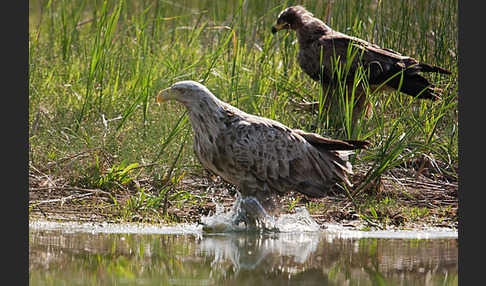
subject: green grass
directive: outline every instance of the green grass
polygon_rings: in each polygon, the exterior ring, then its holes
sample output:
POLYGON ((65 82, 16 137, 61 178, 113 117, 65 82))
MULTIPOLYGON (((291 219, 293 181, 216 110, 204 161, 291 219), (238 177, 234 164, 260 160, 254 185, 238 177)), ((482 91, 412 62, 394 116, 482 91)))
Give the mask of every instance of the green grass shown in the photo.
POLYGON ((364 182, 349 193, 355 196, 386 173, 399 168, 409 171, 415 158, 430 158, 434 165, 432 177, 457 179, 458 146, 457 93, 457 1, 359 1, 337 0, 327 7, 327 1, 234 1, 61 1, 29 1, 29 165, 54 178, 62 177, 72 185, 92 184, 104 179, 113 193, 117 185, 110 182, 119 180, 120 167, 138 166, 136 172, 128 173, 135 178, 151 178, 150 194, 156 197, 169 186, 172 178, 178 178, 187 172, 198 173, 202 168, 193 153, 190 126, 182 106, 177 104, 157 105, 154 100, 157 91, 177 81, 189 79, 203 82, 220 98, 247 112, 277 120, 291 127, 314 131, 337 138, 365 139, 373 142, 370 149, 350 159, 357 169, 364 169, 364 182), (317 116, 300 112, 291 112, 293 101, 314 101, 322 95, 319 85, 303 74, 296 61, 298 46, 295 33, 280 32, 273 36, 269 30, 281 9, 294 4, 302 4, 319 17, 329 19, 332 28, 451 70, 452 76, 430 75, 432 81, 444 89, 442 100, 436 102, 422 101, 394 92, 372 94, 373 119, 350 126, 349 107, 344 101, 332 112, 320 112, 317 116))

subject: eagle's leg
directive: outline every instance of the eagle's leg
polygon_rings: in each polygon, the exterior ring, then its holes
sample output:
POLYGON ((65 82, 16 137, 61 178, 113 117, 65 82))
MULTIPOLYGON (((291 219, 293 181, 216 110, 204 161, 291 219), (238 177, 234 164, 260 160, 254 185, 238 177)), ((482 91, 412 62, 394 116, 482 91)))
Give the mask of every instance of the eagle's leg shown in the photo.
POLYGON ((248 227, 255 227, 259 225, 262 219, 269 215, 258 200, 254 197, 242 197, 238 203, 236 207, 236 214, 233 221, 237 226, 241 221, 248 227))
POLYGON ((264 223, 264 219, 269 217, 276 212, 276 195, 269 191, 267 185, 263 183, 263 190, 251 191, 246 190, 242 192, 243 195, 239 198, 235 204, 235 214, 233 218, 233 223, 237 225, 242 222, 248 227, 265 227, 264 223))

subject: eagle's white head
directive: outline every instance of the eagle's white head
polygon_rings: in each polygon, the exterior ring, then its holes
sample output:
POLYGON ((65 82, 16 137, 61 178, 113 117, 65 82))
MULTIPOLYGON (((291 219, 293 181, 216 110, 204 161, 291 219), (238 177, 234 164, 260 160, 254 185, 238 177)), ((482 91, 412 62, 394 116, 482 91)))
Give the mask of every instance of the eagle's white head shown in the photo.
POLYGON ((170 87, 162 90, 158 94, 156 100, 158 102, 162 102, 168 100, 176 100, 184 104, 188 108, 192 107, 197 104, 201 101, 219 101, 209 90, 206 86, 195 81, 188 80, 186 81, 181 81, 177 82, 170 87))

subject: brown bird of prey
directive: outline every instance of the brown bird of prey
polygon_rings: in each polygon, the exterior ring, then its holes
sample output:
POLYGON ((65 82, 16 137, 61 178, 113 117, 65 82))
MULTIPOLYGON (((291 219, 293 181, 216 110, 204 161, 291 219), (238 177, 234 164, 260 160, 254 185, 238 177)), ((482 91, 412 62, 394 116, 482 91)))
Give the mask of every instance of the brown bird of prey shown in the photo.
POLYGON ((338 140, 324 137, 320 135, 290 128, 276 121, 246 113, 220 100, 203 85, 194 81, 181 81, 159 92, 156 101, 175 100, 183 104, 187 109, 193 132, 193 151, 203 166, 238 188, 243 199, 242 207, 247 209, 246 217, 237 218, 247 224, 259 215, 250 212, 258 212, 252 203, 256 199, 268 214, 274 214, 276 196, 295 190, 310 197, 323 197, 338 184, 352 185, 346 175, 352 173, 351 165, 347 160, 350 150, 367 148, 368 141, 351 140, 338 140), (246 198, 253 198, 253 200, 244 200, 246 198))
MULTIPOLYGON (((338 59, 343 70, 348 59, 348 46, 358 51, 350 61, 349 72, 345 78, 349 96, 356 71, 361 66, 365 72, 369 86, 372 92, 384 83, 385 87, 394 89, 414 97, 434 100, 439 98, 438 93, 440 89, 435 88, 428 80, 419 74, 419 72, 430 72, 446 74, 452 74, 448 70, 425 63, 421 63, 412 57, 404 56, 390 49, 383 49, 376 45, 355 37, 350 36, 333 30, 322 21, 316 18, 302 6, 292 6, 281 11, 276 22, 272 27, 273 34, 282 29, 290 29, 296 31, 299 47, 298 62, 303 71, 315 81, 319 81, 325 92, 329 86, 333 90, 336 86, 336 59, 338 59)), ((364 88, 357 89, 357 112, 362 108, 365 102, 365 97, 360 95, 365 94, 364 88)))

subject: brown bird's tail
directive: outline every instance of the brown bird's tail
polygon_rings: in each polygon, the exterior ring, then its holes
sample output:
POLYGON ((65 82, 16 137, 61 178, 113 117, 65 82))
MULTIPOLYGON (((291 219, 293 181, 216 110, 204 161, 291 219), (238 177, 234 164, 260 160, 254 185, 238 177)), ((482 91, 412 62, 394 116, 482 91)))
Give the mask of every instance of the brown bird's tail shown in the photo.
POLYGON ((419 63, 418 66, 419 67, 421 72, 431 72, 445 74, 452 74, 452 72, 446 69, 428 64, 424 63, 419 63))
MULTIPOLYGON (((440 99, 440 95, 441 89, 437 88, 433 85, 425 78, 417 73, 417 70, 411 71, 406 70, 403 75, 403 82, 400 76, 396 76, 386 83, 387 85, 399 91, 414 97, 425 99, 435 100, 440 99)), ((420 64, 420 68, 419 71, 424 72, 436 72, 446 74, 450 74, 450 71, 437 67, 425 64, 420 64)))

